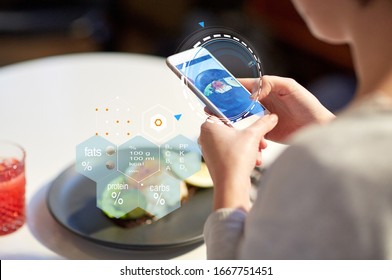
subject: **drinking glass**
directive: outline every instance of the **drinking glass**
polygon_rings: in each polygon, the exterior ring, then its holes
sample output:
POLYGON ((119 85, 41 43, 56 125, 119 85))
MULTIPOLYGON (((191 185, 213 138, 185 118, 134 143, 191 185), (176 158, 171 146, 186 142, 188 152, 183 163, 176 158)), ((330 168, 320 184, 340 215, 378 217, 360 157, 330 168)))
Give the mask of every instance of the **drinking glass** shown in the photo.
POLYGON ((25 182, 26 184, 25 175, 25 153, 24 149, 15 143, 0 141, 0 236, 8 234, 13 232, 20 228, 25 223, 25 182))

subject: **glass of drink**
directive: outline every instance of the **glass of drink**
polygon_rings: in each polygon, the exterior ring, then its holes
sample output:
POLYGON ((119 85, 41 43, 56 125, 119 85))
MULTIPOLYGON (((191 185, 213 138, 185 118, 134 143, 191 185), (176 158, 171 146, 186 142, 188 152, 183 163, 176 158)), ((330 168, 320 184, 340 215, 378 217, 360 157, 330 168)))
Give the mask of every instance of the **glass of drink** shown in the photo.
POLYGON ((15 231, 23 225, 25 221, 25 151, 19 145, 9 142, 0 141, 0 236, 10 233, 15 231))

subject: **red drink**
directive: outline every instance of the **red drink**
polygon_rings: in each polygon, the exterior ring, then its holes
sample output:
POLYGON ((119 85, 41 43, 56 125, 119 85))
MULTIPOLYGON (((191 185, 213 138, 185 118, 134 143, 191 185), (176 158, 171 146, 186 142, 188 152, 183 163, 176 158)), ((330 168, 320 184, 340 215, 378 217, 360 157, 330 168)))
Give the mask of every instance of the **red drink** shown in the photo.
MULTIPOLYGON (((23 225, 25 221, 25 182, 24 159, 24 151, 21 150, 23 156, 19 159, 7 157, 6 158, 2 157, 1 150, 0 148, 0 236, 10 233, 15 231, 23 225)), ((0 146, 4 146, 4 144, 0 142, 0 146)), ((8 146, 7 153, 10 149, 8 146)))

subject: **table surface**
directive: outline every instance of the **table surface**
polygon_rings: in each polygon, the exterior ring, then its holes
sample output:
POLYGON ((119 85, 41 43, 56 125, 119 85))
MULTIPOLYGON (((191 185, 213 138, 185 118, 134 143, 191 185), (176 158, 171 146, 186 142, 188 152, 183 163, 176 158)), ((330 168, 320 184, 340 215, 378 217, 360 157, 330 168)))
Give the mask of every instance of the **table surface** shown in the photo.
MULTIPOLYGON (((157 253, 117 249, 103 246, 87 240, 74 234, 56 222, 49 212, 46 203, 46 197, 51 181, 75 161, 75 146, 97 133, 102 134, 109 132, 107 139, 115 144, 120 144, 136 134, 144 134, 143 116, 150 110, 162 110, 174 114, 182 114, 180 121, 175 121, 172 130, 159 136, 157 142, 162 142, 180 133, 194 140, 198 137, 200 125, 205 119, 202 107, 193 96, 184 97, 183 90, 179 80, 167 67, 163 58, 135 54, 91 53, 59 56, 30 61, 0 68, 0 113, 1 121, 0 138, 17 142, 25 148, 27 154, 26 163, 26 179, 27 223, 15 233, 0 237, 0 259, 176 259, 205 259, 205 244, 186 248, 157 253), (112 128, 102 121, 95 108, 120 108, 128 112, 133 124, 128 127, 112 128)), ((271 143, 263 155, 266 164, 270 163, 284 147, 271 143)))

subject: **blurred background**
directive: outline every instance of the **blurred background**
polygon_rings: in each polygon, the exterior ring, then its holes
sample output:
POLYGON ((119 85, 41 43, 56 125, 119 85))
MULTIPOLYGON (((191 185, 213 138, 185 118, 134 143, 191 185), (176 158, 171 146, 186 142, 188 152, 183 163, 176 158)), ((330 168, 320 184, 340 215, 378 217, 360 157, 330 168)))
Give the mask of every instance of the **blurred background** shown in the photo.
POLYGON ((287 76, 296 79, 318 97, 320 101, 332 111, 337 112, 350 100, 355 90, 356 83, 348 46, 332 46, 314 39, 297 13, 289 0, 167 0, 163 1, 155 0, 0 0, 0 67, 27 60, 56 55, 86 52, 122 52, 146 54, 166 57, 174 53, 181 42, 194 31, 201 28, 197 22, 204 21, 206 26, 223 26, 235 29, 251 42, 261 57, 265 74, 287 76))

